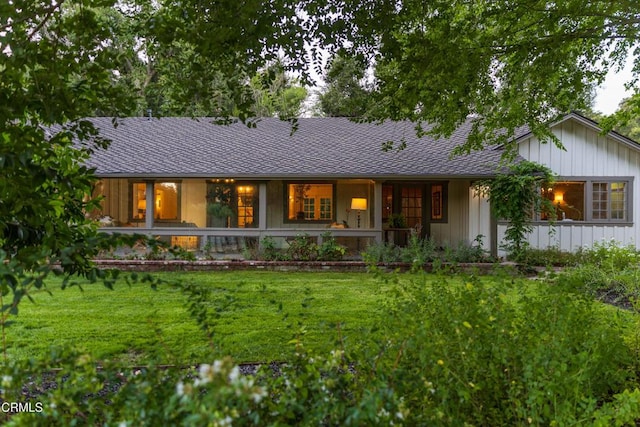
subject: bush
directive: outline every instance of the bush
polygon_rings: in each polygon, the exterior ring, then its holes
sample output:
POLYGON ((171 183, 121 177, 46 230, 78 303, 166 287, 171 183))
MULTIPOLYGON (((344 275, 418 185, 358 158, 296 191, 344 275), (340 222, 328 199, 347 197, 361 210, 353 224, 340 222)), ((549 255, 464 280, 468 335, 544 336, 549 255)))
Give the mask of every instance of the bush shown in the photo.
MULTIPOLYGON (((366 359, 376 368, 374 375, 390 385, 398 399, 409 409, 405 421, 407 425, 566 425, 583 423, 599 417, 598 408, 629 387, 636 387, 633 364, 633 355, 621 336, 620 327, 615 318, 604 318, 594 306, 594 302, 558 287, 542 287, 537 295, 527 297, 526 292, 510 288, 506 282, 485 285, 471 278, 465 284, 449 283, 442 279, 434 283, 424 280, 400 281, 391 298, 380 326, 382 333, 366 359), (505 296, 517 291, 519 302, 515 304, 505 296)), ((637 418, 640 414, 637 404, 632 414, 637 418)))
POLYGON ((305 233, 306 234, 299 234, 290 242, 286 252, 289 259, 297 261, 312 261, 318 259, 318 246, 309 235, 305 233))
POLYGON ((610 271, 617 271, 628 268, 638 268, 640 260, 640 254, 633 245, 622 246, 621 243, 611 238, 609 241, 595 242, 591 248, 585 247, 580 248, 576 255, 579 264, 591 264, 610 271))
POLYGON ((511 254, 507 258, 510 260, 515 261, 526 266, 567 266, 576 265, 579 259, 579 255, 575 253, 560 250, 558 247, 549 247, 545 249, 539 249, 528 247, 520 252, 517 257, 511 254))
POLYGON ((576 267, 569 269, 558 276, 557 281, 566 286, 607 303, 627 308, 632 308, 636 301, 640 299, 640 272, 639 255, 634 246, 621 246, 618 242, 611 240, 596 244, 591 248, 581 248, 576 255, 576 267))
POLYGON ((474 242, 470 244, 464 241, 460 241, 457 245, 449 247, 445 247, 442 257, 444 262, 453 263, 470 263, 489 262, 494 260, 489 257, 487 252, 483 247, 483 235, 478 235, 474 240, 474 242))
POLYGON ((344 256, 346 252, 346 248, 342 245, 338 244, 335 237, 328 231, 322 234, 322 242, 318 249, 318 259, 325 261, 334 261, 341 260, 344 256))
POLYGON ((435 241, 427 238, 425 239, 421 238, 417 231, 412 230, 408 240, 407 246, 400 248, 400 259, 402 262, 411 263, 413 271, 421 270, 427 262, 428 263, 433 262, 437 257, 437 247, 435 241))
POLYGON ((380 242, 368 246, 361 254, 364 261, 368 264, 374 264, 383 263, 387 264, 401 261, 401 248, 390 243, 386 242, 380 242))
POLYGON ((323 243, 319 246, 309 234, 299 234, 291 241, 286 249, 280 249, 276 248, 275 241, 271 236, 267 236, 262 239, 261 245, 261 249, 258 253, 260 258, 269 261, 286 261, 290 260, 299 261, 330 261, 341 260, 346 252, 346 248, 338 243, 331 233, 328 231, 322 234, 323 243))
POLYGON ((262 240, 260 246, 259 257, 264 260, 269 261, 274 261, 287 260, 286 254, 281 250, 276 247, 275 240, 270 236, 265 236, 262 240))
POLYGON ((417 271, 422 269, 426 263, 433 263, 440 264, 441 262, 454 263, 488 262, 493 261, 483 248, 482 237, 484 236, 478 235, 472 244, 465 242, 460 242, 454 246, 447 246, 440 248, 432 238, 423 239, 416 232, 412 232, 406 247, 395 246, 386 242, 377 244, 371 245, 362 253, 365 262, 370 263, 386 263, 403 262, 411 264, 412 271, 417 271))

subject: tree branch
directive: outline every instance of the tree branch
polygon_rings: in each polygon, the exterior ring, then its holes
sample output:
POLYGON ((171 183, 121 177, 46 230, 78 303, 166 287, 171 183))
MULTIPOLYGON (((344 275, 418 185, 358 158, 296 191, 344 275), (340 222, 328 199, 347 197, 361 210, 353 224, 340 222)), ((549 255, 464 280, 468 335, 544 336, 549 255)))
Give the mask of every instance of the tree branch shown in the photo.
POLYGON ((41 22, 31 31, 27 37, 27 40, 31 41, 32 37, 43 28, 45 24, 49 21, 54 14, 66 0, 60 0, 59 3, 53 5, 45 10, 45 15, 41 22))

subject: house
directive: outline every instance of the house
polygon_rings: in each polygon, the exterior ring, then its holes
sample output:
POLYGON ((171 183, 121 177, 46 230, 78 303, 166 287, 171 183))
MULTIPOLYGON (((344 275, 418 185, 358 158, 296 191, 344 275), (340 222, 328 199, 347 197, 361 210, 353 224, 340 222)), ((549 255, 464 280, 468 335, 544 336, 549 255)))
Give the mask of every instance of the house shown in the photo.
MULTIPOLYGON (((471 125, 462 125, 449 139, 417 138, 414 125, 408 122, 356 123, 344 118, 300 118, 294 130, 291 123, 271 118, 261 119, 255 128, 241 123, 220 126, 210 119, 136 117, 121 119, 115 128, 110 117, 90 119, 112 143, 108 150, 95 152, 89 162, 101 179, 97 191, 104 196, 100 222, 107 231, 142 232, 162 237, 190 249, 205 248, 222 253, 237 252, 270 236, 280 245, 302 232, 320 238, 328 230, 354 251, 372 242, 386 240, 403 241, 411 228, 442 243, 472 242, 480 234, 486 247, 497 253, 506 226, 491 218, 489 203, 474 193, 473 182, 493 175, 502 153, 494 148, 450 159, 451 150, 465 141, 471 125), (392 214, 403 214, 407 223, 399 230, 389 230, 388 221, 392 214), (394 145, 407 145, 403 150, 382 148, 394 145)), ((569 250, 610 236, 625 242, 635 242, 639 231, 633 222, 634 204, 640 197, 633 197, 635 177, 640 173, 640 148, 635 142, 614 133, 604 137, 595 123, 573 112, 550 126, 568 150, 541 143, 531 134, 524 132, 517 138, 521 157, 548 165, 561 176, 554 188, 542 190, 558 204, 559 220, 551 234, 548 218, 538 218, 530 242, 535 246, 557 245, 569 250)))
MULTIPOLYGON (((548 218, 535 218, 534 228, 527 241, 534 247, 543 248, 554 246, 566 251, 573 251, 582 246, 591 246, 597 242, 612 239, 622 244, 636 246, 640 239, 640 229, 636 215, 640 214, 640 199, 635 181, 640 178, 640 144, 615 132, 604 135, 597 123, 577 113, 571 113, 550 125, 552 132, 562 142, 564 150, 552 144, 543 144, 529 132, 516 138, 520 157, 548 166, 557 176, 555 185, 541 191, 556 204, 557 215, 554 227, 549 224, 548 218)), ((506 224, 498 224, 497 239, 501 242, 506 228, 506 224)))

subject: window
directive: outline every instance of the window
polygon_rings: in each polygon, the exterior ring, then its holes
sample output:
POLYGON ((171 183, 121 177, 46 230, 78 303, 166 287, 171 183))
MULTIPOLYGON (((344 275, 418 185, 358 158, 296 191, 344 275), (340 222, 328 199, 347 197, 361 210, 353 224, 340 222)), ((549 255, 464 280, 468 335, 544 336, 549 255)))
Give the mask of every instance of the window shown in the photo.
POLYGON ((442 220, 444 216, 443 213, 443 185, 439 184, 433 184, 431 187, 431 220, 442 220))
POLYGON ((329 222, 335 219, 334 184, 328 183, 288 183, 284 185, 287 198, 286 209, 286 220, 293 221, 312 221, 329 222))
MULTIPOLYGON (((154 219, 161 221, 179 221, 179 197, 180 183, 174 182, 157 182, 153 184, 154 192, 154 219)), ((132 184, 132 220, 140 221, 144 221, 148 210, 146 196, 146 183, 142 182, 137 182, 132 184)))
POLYGON ((234 179, 213 179, 207 183, 207 227, 236 228, 256 228, 258 225, 258 187, 256 183, 242 182, 238 182, 234 179))
POLYGON ((387 222, 389 217, 393 214, 402 214, 410 224, 427 223, 425 222, 438 223, 447 223, 447 196, 448 186, 446 182, 435 182, 426 184, 408 183, 386 184, 382 186, 382 201, 383 205, 382 218, 383 222, 387 222))
POLYGON ((580 181, 561 181, 548 188, 542 190, 543 197, 552 201, 555 207, 555 213, 541 216, 539 220, 555 219, 559 221, 619 222, 631 222, 630 201, 630 194, 631 180, 593 178, 595 179, 580 181))

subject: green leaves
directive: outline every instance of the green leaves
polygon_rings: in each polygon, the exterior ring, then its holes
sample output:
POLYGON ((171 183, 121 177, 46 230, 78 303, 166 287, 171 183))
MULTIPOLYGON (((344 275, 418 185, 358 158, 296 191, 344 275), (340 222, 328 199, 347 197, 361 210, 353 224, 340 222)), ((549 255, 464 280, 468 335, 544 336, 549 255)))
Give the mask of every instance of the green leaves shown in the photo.
POLYGON ((540 188, 546 188, 553 182, 554 178, 552 171, 546 167, 535 162, 524 161, 510 166, 505 170, 500 172, 493 178, 477 182, 475 187, 477 192, 489 198, 495 217, 508 221, 505 237, 507 241, 506 248, 517 259, 526 247, 526 235, 531 232, 532 228, 531 222, 536 214, 555 211, 551 201, 542 197, 540 188))

